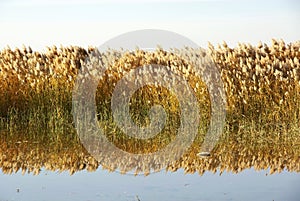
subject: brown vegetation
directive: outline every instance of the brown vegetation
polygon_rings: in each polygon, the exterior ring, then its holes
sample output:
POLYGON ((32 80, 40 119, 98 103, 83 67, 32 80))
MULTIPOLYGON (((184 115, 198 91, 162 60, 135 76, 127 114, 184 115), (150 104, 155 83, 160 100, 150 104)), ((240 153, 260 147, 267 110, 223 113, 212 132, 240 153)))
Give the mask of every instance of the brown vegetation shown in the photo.
MULTIPOLYGON (((155 86, 145 87, 141 92, 134 95, 132 102, 133 119, 140 125, 145 125, 148 121, 146 112, 153 104, 160 103, 170 115, 167 126, 168 130, 157 137, 147 142, 126 137, 116 130, 109 107, 114 86, 131 69, 148 64, 157 64, 167 66, 173 71, 185 77, 195 93, 199 102, 202 118, 201 124, 203 128, 199 133, 189 151, 180 159, 168 165, 167 170, 173 171, 183 167, 187 173, 198 172, 202 175, 206 170, 223 172, 224 170, 238 172, 253 166, 256 170, 270 168, 270 172, 281 172, 284 168, 290 171, 300 171, 300 43, 285 44, 283 40, 272 40, 272 46, 259 44, 255 46, 248 44, 240 44, 234 48, 228 47, 226 43, 216 48, 211 45, 206 53, 201 50, 190 50, 197 54, 208 54, 216 64, 224 84, 227 100, 227 115, 225 129, 222 137, 210 156, 206 158, 201 158, 196 155, 199 151, 210 114, 209 109, 209 98, 205 84, 195 73, 191 62, 171 53, 158 48, 155 52, 150 53, 139 50, 132 52, 109 51, 104 53, 94 52, 94 47, 88 50, 78 47, 72 47, 50 48, 44 53, 33 51, 29 48, 11 50, 7 48, 0 51, 0 122, 1 135, 0 142, 0 166, 5 173, 11 173, 19 170, 37 173, 44 167, 50 170, 69 170, 71 174, 82 169, 95 170, 100 164, 86 152, 80 143, 73 125, 72 112, 72 92, 78 72, 82 67, 88 55, 97 53, 109 67, 104 76, 98 84, 97 99, 97 110, 101 124, 106 125, 107 137, 126 151, 142 153, 150 152, 164 146, 172 140, 178 127, 178 103, 175 97, 163 88, 155 86)), ((152 170, 134 166, 127 158, 116 163, 127 163, 128 168, 147 174, 151 171, 160 169, 160 161, 153 162, 152 170)), ((117 164, 113 167, 103 167, 113 171, 121 167, 117 164)))

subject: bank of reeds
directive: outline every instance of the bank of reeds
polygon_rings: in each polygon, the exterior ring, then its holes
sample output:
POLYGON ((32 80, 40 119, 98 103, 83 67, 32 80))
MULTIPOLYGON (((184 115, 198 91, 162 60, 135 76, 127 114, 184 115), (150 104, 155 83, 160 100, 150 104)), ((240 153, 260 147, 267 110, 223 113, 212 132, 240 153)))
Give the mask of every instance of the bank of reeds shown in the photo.
MULTIPOLYGON (((96 97, 98 118, 101 126, 105 129, 108 138, 124 150, 135 153, 143 153, 152 152, 164 146, 173 140, 179 125, 180 115, 178 108, 178 102, 175 96, 162 87, 148 86, 133 95, 131 102, 132 119, 139 125, 147 125, 149 121, 148 112, 151 106, 158 103, 164 106, 168 114, 166 128, 156 137, 148 141, 131 138, 122 133, 113 122, 110 106, 111 96, 116 83, 131 69, 148 64, 157 64, 167 66, 174 71, 185 77, 197 96, 202 116, 199 133, 189 151, 179 160, 169 165, 166 169, 171 170, 182 168, 191 173, 197 171, 201 174, 207 170, 216 171, 217 169, 237 172, 247 168, 254 167, 258 169, 270 168, 271 172, 280 171, 285 168, 291 171, 300 171, 300 62, 300 43, 285 44, 283 40, 272 40, 272 45, 260 44, 253 46, 249 44, 239 44, 236 48, 231 48, 225 43, 215 48, 211 44, 205 54, 209 54, 219 70, 225 88, 227 103, 227 113, 225 129, 222 137, 209 158, 200 158, 196 156, 198 152, 208 125, 210 114, 210 104, 207 89, 201 78, 197 77, 191 67, 189 61, 158 48, 155 52, 149 53, 139 50, 122 54, 117 51, 101 53, 110 66, 104 77, 99 83, 96 97)), ((72 92, 77 75, 89 53, 93 53, 95 48, 84 49, 79 47, 48 48, 47 52, 36 52, 28 48, 14 49, 6 48, 0 52, 0 104, 1 154, 0 163, 3 171, 8 173, 14 170, 23 169, 37 172, 43 167, 54 170, 62 170, 69 169, 71 173, 84 168, 95 169, 100 165, 81 147, 74 126, 72 111, 72 92), (38 150, 35 156, 36 160, 30 159, 35 152, 34 150, 38 150), (49 143, 49 148, 40 148, 49 143), (37 146, 31 146, 35 141, 37 146)), ((140 173, 150 171, 139 169, 140 173)), ((192 50, 200 54, 202 50, 192 50)))

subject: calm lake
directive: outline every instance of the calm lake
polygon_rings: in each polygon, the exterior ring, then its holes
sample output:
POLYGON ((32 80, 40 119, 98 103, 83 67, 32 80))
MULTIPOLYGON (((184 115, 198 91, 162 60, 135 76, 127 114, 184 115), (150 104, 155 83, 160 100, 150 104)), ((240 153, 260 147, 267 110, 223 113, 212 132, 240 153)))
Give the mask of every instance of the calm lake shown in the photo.
POLYGON ((166 201, 199 200, 212 201, 219 200, 268 201, 298 201, 300 198, 300 173, 291 172, 284 171, 279 173, 268 175, 269 170, 261 171, 257 171, 249 169, 237 174, 229 173, 224 173, 220 176, 207 171, 202 177, 197 174, 186 174, 181 170, 172 173, 163 171, 145 176, 122 175, 117 172, 110 173, 100 168, 95 172, 80 171, 71 176, 66 172, 61 173, 46 171, 42 170, 38 177, 28 173, 23 176, 20 172, 12 175, 0 175, 0 201, 53 201, 51 200, 63 201, 71 200, 76 201, 92 201, 109 200, 132 201, 142 201, 161 200, 166 201))

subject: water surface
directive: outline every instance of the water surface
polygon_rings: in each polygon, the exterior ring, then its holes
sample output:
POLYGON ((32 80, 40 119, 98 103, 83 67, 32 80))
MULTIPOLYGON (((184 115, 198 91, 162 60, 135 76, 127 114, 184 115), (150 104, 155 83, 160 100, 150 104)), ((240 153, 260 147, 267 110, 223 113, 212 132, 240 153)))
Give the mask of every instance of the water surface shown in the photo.
POLYGON ((99 168, 97 171, 92 173, 85 171, 77 172, 70 177, 68 172, 59 173, 50 171, 42 171, 37 177, 30 174, 23 175, 19 172, 13 175, 0 175, 0 201, 53 201, 51 200, 63 201, 71 200, 76 201, 91 201, 108 200, 135 201, 139 200, 143 201, 160 200, 168 201, 195 200, 223 200, 264 201, 268 200, 283 201, 298 201, 300 197, 300 173, 282 171, 284 172, 268 175, 269 170, 261 171, 256 171, 252 169, 245 170, 237 174, 231 173, 215 174, 208 172, 201 176, 194 174, 186 174, 181 170, 172 173, 163 171, 147 176, 142 176, 122 175, 117 172, 110 173, 99 168))

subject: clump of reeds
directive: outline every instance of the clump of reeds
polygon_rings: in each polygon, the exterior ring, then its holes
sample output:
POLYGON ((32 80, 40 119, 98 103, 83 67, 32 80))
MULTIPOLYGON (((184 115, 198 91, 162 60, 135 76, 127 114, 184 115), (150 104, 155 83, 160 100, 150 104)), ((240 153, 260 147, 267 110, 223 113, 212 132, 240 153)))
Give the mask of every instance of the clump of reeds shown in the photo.
MULTIPOLYGON (((132 69, 148 64, 157 64, 166 66, 187 79, 199 102, 202 118, 199 133, 189 151, 179 160, 169 165, 167 170, 175 170, 182 168, 191 173, 197 171, 201 174, 207 170, 217 171, 217 169, 237 172, 253 166, 258 169, 271 167, 271 172, 280 171, 285 168, 292 171, 299 171, 300 117, 300 47, 299 43, 286 44, 282 41, 272 40, 272 46, 259 44, 255 46, 248 44, 241 44, 237 47, 231 48, 225 43, 217 48, 209 44, 209 50, 204 54, 209 54, 216 64, 225 87, 227 103, 227 116, 224 134, 215 148, 211 157, 205 159, 195 157, 203 140, 210 115, 210 104, 207 89, 201 78, 197 77, 189 61, 159 48, 154 52, 146 52, 142 50, 136 50, 132 52, 123 52, 113 51, 100 53, 109 66, 104 77, 99 82, 96 96, 98 119, 105 130, 108 138, 123 150, 134 153, 145 153, 152 152, 168 144, 176 135, 180 117, 177 98, 163 87, 155 86, 147 86, 135 93, 131 100, 132 119, 139 125, 145 125, 149 123, 148 114, 149 108, 156 103, 163 105, 169 115, 165 130, 156 137, 148 141, 131 138, 122 133, 113 122, 110 106, 112 92, 117 82, 132 69)), ((84 49, 79 47, 73 47, 49 48, 45 53, 35 52, 28 48, 11 50, 7 48, 0 51, 0 105, 0 124, 2 144, 0 164, 4 172, 10 172, 17 162, 22 169, 33 171, 45 167, 49 169, 68 169, 73 173, 86 167, 90 163, 94 164, 92 169, 96 169, 99 164, 89 161, 93 159, 83 150, 78 152, 72 157, 63 151, 62 147, 68 145, 70 151, 79 145, 79 141, 74 128, 72 114, 72 92, 79 69, 81 69, 89 55, 95 53, 95 48, 84 49), (53 155, 47 149, 43 149, 41 158, 57 158, 62 161, 41 162, 37 161, 28 162, 26 167, 24 160, 16 160, 21 154, 25 155, 28 148, 27 143, 22 143, 22 149, 16 147, 16 142, 23 142, 28 140, 42 144, 49 143, 54 147, 60 147, 53 150, 53 155), (13 146, 12 150, 19 150, 7 155, 11 150, 7 146, 13 146)), ((138 172, 150 172, 141 168, 134 167, 127 159, 122 159, 127 163, 129 168, 136 168, 138 172)), ((152 169, 161 168, 161 161, 155 161, 152 169)), ((118 169, 117 164, 115 168, 105 167, 113 170, 118 169)), ((203 50, 190 50, 198 53, 203 50)))

